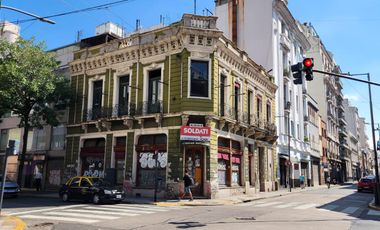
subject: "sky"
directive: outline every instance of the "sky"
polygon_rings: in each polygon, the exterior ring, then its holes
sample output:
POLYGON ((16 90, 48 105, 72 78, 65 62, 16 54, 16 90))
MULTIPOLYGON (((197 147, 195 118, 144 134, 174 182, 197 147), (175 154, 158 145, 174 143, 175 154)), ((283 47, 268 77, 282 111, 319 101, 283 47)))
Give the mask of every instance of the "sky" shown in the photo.
MULTIPOLYGON (((328 50, 332 52, 335 60, 343 72, 358 73, 370 73, 373 82, 380 82, 380 32, 379 28, 380 18, 380 0, 289 0, 289 8, 295 18, 301 22, 311 22, 328 50)), ((53 25, 37 21, 20 23, 22 37, 29 39, 34 36, 37 41, 44 41, 49 49, 57 48, 75 42, 79 33, 80 39, 95 35, 95 27, 109 21, 116 23, 124 27, 127 32, 135 29, 136 19, 140 19, 142 28, 148 28, 160 23, 160 16, 163 16, 165 25, 179 20, 183 13, 194 13, 194 0, 130 0, 109 8, 52 18, 57 23, 53 25)), ((117 1, 118 0, 36 0, 30 1, 0 0, 2 5, 14 7, 41 16, 47 16, 117 1)), ((360 116, 365 118, 370 123, 368 91, 368 85, 351 81, 343 80, 343 93, 345 97, 350 99, 352 105, 358 107, 360 116)), ((20 21, 31 17, 6 9, 0 9, 0 19, 14 22, 20 21)), ((378 100, 380 96, 380 87, 372 86, 372 93, 375 125, 380 122, 380 104, 378 100)), ((197 0, 197 14, 205 14, 209 10, 214 13, 214 0, 197 0)), ((367 132, 370 139, 372 136, 369 131, 371 126, 367 126, 367 132)))

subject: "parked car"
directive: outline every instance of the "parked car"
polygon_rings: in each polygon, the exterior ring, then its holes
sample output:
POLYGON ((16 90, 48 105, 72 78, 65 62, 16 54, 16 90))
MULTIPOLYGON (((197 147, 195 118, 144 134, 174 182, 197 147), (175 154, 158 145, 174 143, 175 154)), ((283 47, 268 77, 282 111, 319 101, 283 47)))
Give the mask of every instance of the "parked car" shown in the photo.
POLYGON ((101 178, 95 177, 77 176, 69 179, 66 183, 62 185, 59 191, 60 198, 65 202, 72 200, 79 200, 92 202, 95 204, 106 202, 111 202, 119 203, 125 198, 125 194, 122 188, 117 186, 113 186, 109 183, 101 178))
POLYGON ((371 191, 373 191, 375 187, 376 181, 374 176, 367 176, 362 178, 361 178, 357 185, 357 191, 360 192, 364 190, 371 191))
MULTIPOLYGON (((19 185, 15 182, 11 181, 7 176, 6 179, 4 187, 4 197, 17 197, 20 191, 20 189, 19 185)), ((1 193, 3 177, 0 174, 0 191, 1 193)))

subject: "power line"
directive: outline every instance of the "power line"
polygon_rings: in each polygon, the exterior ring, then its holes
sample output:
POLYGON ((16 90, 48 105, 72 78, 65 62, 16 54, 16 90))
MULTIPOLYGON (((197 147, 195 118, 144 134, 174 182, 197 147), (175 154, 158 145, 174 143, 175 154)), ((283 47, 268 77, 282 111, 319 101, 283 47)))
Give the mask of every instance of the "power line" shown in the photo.
MULTIPOLYGON (((45 16, 42 18, 50 18, 64 16, 72 14, 80 13, 90 11, 98 10, 102 9, 106 9, 110 7, 132 1, 133 0, 121 0, 113 2, 104 4, 103 4, 82 9, 66 12, 53 15, 45 16)), ((37 20, 39 19, 26 19, 24 20, 20 20, 12 22, 14 23, 18 23, 18 24, 32 21, 37 20)))

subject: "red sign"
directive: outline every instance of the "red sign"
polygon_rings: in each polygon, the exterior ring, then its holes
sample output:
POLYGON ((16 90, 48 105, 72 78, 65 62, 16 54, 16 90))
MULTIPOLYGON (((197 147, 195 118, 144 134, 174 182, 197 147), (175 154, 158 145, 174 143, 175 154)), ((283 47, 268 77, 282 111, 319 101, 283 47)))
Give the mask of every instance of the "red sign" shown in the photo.
POLYGON ((211 131, 210 127, 203 127, 185 126, 181 126, 180 139, 180 140, 191 141, 210 141, 210 135, 211 131))

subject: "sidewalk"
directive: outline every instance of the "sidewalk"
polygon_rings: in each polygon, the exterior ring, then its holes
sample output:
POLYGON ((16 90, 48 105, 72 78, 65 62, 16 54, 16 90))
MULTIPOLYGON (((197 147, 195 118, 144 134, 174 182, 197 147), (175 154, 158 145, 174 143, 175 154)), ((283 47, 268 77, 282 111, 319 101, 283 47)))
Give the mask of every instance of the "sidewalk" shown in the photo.
POLYGON ((369 208, 380 211, 380 206, 375 205, 375 199, 374 199, 368 204, 369 208))
POLYGON ((0 229, 3 230, 22 230, 26 229, 26 224, 20 219, 16 217, 6 216, 2 215, 1 217, 0 215, 0 229))
MULTIPOLYGON (((240 203, 251 202, 257 200, 265 199, 283 196, 294 194, 307 191, 327 189, 328 188, 325 185, 314 187, 306 187, 305 189, 297 188, 293 188, 291 193, 289 190, 285 189, 280 190, 271 192, 261 192, 256 194, 250 195, 243 195, 224 198, 214 199, 195 199, 192 201, 184 200, 178 201, 180 200, 168 200, 156 202, 152 202, 152 198, 143 198, 127 197, 126 201, 127 203, 148 204, 154 204, 160 206, 212 206, 231 205, 240 203)), ((332 188, 340 187, 340 185, 331 185, 331 189, 332 188)))

